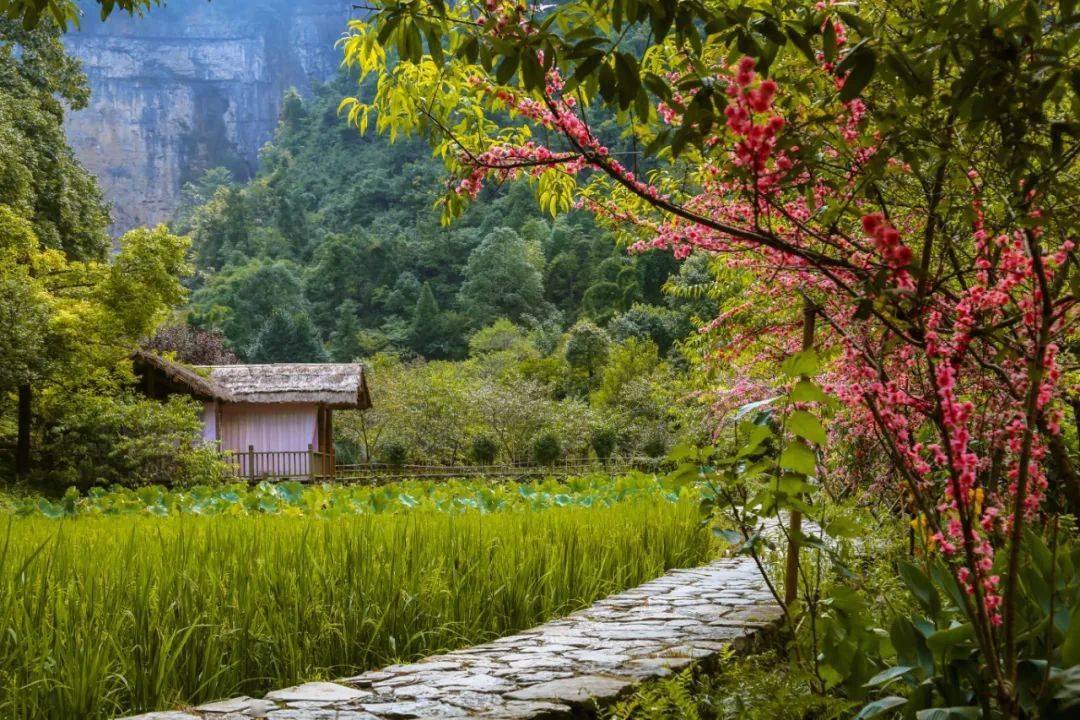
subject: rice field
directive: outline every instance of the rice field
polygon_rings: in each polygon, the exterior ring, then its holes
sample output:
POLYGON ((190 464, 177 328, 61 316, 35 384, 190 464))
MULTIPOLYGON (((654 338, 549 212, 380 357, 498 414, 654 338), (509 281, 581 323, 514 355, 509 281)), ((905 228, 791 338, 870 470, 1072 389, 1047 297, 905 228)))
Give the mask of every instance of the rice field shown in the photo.
POLYGON ((419 506, 407 512, 350 514, 328 519, 317 514, 229 515, 84 514, 60 519, 7 515, 0 528, 0 717, 98 719, 242 694, 255 695, 302 680, 328 679, 505 635, 577 609, 605 595, 644 582, 672 567, 702 563, 712 551, 708 534, 700 528, 697 503, 687 497, 662 502, 640 497, 588 507, 573 505, 484 512, 475 509, 449 512, 419 506))

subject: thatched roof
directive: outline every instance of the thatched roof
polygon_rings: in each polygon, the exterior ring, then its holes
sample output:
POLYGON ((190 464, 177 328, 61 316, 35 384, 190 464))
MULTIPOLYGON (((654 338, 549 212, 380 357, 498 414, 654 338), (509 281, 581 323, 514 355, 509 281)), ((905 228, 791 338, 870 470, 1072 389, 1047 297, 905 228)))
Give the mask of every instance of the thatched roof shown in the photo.
POLYGON ((146 376, 148 370, 158 374, 165 379, 167 384, 177 391, 185 392, 204 400, 220 400, 227 401, 232 399, 227 391, 209 378, 209 373, 201 374, 192 367, 166 359, 150 351, 138 350, 133 355, 134 364, 140 375, 146 376))
POLYGON ((365 408, 371 405, 362 364, 309 364, 219 365, 205 367, 214 383, 228 392, 232 402, 272 403, 306 402, 345 408, 365 408))
POLYGON ((337 408, 368 408, 371 404, 362 364, 284 364, 187 366, 145 351, 138 351, 134 357, 136 365, 161 375, 179 390, 203 399, 242 403, 318 403, 337 408))

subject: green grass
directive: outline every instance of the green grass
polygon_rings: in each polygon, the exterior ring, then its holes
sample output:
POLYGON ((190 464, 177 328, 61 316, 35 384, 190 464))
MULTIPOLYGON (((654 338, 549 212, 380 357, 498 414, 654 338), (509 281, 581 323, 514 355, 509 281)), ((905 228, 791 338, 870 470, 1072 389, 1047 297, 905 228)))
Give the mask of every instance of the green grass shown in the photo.
POLYGON ((423 507, 402 513, 349 515, 328 519, 316 516, 140 516, 8 519, 0 529, 0 717, 93 719, 243 694, 253 695, 298 681, 339 676, 504 635, 587 605, 600 597, 657 576, 670 567, 697 564, 709 558, 711 542, 699 526, 697 505, 689 498, 671 503, 641 498, 590 508, 571 506, 539 510, 449 513, 423 507))

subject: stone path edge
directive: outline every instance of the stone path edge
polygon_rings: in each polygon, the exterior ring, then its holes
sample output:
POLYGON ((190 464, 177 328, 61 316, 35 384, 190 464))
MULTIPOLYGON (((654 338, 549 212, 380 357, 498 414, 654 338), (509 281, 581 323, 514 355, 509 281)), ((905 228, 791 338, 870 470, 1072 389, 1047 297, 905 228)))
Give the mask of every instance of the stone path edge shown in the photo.
POLYGON ((762 633, 776 627, 783 615, 749 558, 725 558, 700 567, 674 570, 630 590, 611 595, 576 613, 491 642, 432 656, 415 663, 395 665, 330 682, 312 682, 272 692, 262 699, 241 697, 204 704, 188 710, 155 712, 125 718, 129 720, 382 720, 473 718, 516 720, 588 717, 645 681, 661 678, 695 663, 709 661, 730 646, 747 650, 762 633))

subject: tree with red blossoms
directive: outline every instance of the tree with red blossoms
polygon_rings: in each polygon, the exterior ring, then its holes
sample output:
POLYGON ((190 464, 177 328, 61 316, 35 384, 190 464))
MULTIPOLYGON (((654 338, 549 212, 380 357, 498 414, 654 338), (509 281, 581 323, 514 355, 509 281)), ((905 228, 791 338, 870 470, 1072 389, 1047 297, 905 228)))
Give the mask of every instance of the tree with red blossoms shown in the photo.
MULTIPOLYGON (((535 185, 542 206, 552 212, 585 207, 625 235, 634 250, 666 248, 679 258, 704 251, 754 281, 750 307, 772 307, 769 334, 730 332, 724 316, 702 332, 725 337, 709 358, 729 364, 754 347, 777 363, 799 349, 801 306, 818 319, 817 355, 824 360, 817 382, 844 407, 830 429, 841 438, 817 448, 817 432, 785 433, 789 447, 809 447, 816 463, 791 465, 813 481, 838 446, 874 445, 888 460, 882 484, 901 496, 916 528, 923 565, 904 574, 916 597, 943 592, 955 614, 930 618, 940 632, 950 629, 975 660, 960 675, 927 690, 918 678, 943 676, 944 657, 929 668, 894 664, 884 682, 903 678, 912 690, 867 707, 863 714, 968 704, 976 714, 1021 717, 1047 712, 1075 659, 1046 615, 1027 612, 1025 573, 1036 572, 1037 538, 1061 511, 1080 512, 1072 421, 1062 411, 1076 311, 1076 176, 1078 91, 1073 3, 932 1, 853 4, 828 2, 714 3, 687 1, 577 0, 552 6, 489 0, 482 2, 375 2, 342 42, 347 64, 381 75, 373 100, 344 99, 341 110, 364 131, 372 113, 381 132, 424 134, 453 173, 443 204, 449 221, 488 183, 523 177, 535 185), (613 115, 626 130, 617 149, 601 143, 595 119, 613 115), (1036 657, 1042 662, 1037 687, 1026 683, 1036 657)), ((821 410, 824 398, 791 392, 817 364, 802 357, 795 371, 759 393, 788 392, 794 413, 821 410)))

